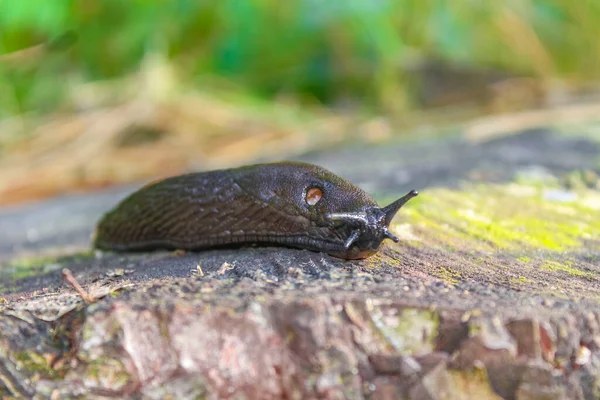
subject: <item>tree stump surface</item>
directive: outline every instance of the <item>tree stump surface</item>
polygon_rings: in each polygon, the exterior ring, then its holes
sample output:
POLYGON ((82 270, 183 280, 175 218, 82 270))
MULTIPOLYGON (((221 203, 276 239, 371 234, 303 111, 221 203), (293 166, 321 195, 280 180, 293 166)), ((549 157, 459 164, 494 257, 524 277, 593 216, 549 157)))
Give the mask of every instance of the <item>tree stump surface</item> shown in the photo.
POLYGON ((390 229, 401 239, 399 245, 388 241, 378 255, 362 261, 344 261, 320 253, 276 247, 251 247, 190 253, 160 252, 121 254, 90 251, 90 237, 98 218, 136 187, 116 188, 105 192, 64 197, 30 205, 0 210, 0 395, 10 397, 65 398, 252 398, 493 399, 600 399, 600 157, 600 142, 592 137, 546 129, 525 132, 476 144, 457 136, 448 139, 402 141, 314 153, 298 159, 322 165, 372 193, 383 204, 413 188, 422 193, 401 210, 390 229), (74 289, 66 268, 83 288, 83 295, 74 289))

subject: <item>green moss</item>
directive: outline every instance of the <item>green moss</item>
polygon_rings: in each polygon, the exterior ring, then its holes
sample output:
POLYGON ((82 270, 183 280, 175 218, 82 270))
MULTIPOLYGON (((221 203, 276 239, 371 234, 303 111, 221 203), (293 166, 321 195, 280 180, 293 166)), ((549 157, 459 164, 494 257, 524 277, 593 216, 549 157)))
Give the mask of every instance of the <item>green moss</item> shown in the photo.
POLYGON ((514 278, 509 280, 510 283, 517 284, 522 284, 533 283, 533 281, 523 276, 519 276, 518 278, 514 278))
POLYGON ((566 262, 562 264, 554 261, 546 261, 540 268, 544 270, 556 272, 556 271, 565 272, 571 275, 580 276, 589 275, 585 272, 572 267, 571 268, 572 263, 566 262))
POLYGON ((42 274, 44 271, 44 266, 37 266, 33 267, 14 267, 2 274, 7 275, 11 278, 16 279, 20 279, 28 277, 42 274))
POLYGON ((14 260, 12 260, 0 268, 0 277, 6 277, 12 279, 20 279, 47 273, 62 268, 62 265, 68 263, 75 261, 88 259, 94 256, 90 250, 78 253, 65 256, 61 255, 34 257, 26 257, 14 260))
POLYGON ((453 269, 446 267, 440 266, 434 271, 434 275, 444 280, 444 282, 450 285, 455 285, 458 281, 461 276, 458 272, 453 270, 453 269))
POLYGON ((452 392, 448 398, 470 398, 484 400, 501 400, 500 396, 496 394, 491 385, 485 367, 475 367, 471 370, 448 370, 449 383, 448 386, 452 392))
POLYGON ((55 267, 59 264, 56 263, 56 257, 31 257, 29 258, 24 258, 12 261, 1 269, 0 273, 5 276, 15 279, 19 279, 51 271, 55 267))
POLYGON ((597 187, 599 182, 599 178, 597 174, 593 171, 589 170, 574 170, 562 176, 562 182, 565 187, 572 189, 578 189, 593 188, 597 187))
MULTIPOLYGON (((468 325, 468 329, 469 337, 474 337, 478 335, 482 332, 482 329, 480 325, 476 323, 469 323, 468 325)), ((479 310, 473 310, 475 311, 470 311, 463 315, 463 321, 469 321, 472 317, 477 316, 481 313, 480 312, 479 310)))
POLYGON ((26 257, 10 261, 9 266, 16 268, 31 268, 39 266, 45 264, 54 263, 59 258, 55 256, 53 257, 47 256, 43 257, 26 257))
POLYGON ((362 267, 368 270, 373 270, 378 268, 381 264, 382 260, 382 256, 378 253, 377 253, 372 256, 364 260, 361 264, 362 267))
POLYGON ((436 214, 438 210, 432 207, 424 205, 424 209, 417 208, 404 210, 404 216, 414 227, 420 231, 420 237, 426 238, 425 243, 430 244, 433 242, 446 248, 446 250, 453 251, 461 247, 461 244, 467 241, 472 241, 473 238, 456 226, 452 225, 450 221, 445 219, 442 215, 436 214))
POLYGON ((36 373, 47 379, 57 379, 59 376, 59 371, 51 367, 49 363, 49 359, 40 354, 28 351, 25 352, 12 353, 12 358, 15 360, 16 364, 20 370, 24 370, 32 373, 36 373))
POLYGON ((387 308, 383 309, 375 307, 371 312, 372 321, 382 335, 389 344, 398 351, 402 353, 419 355, 428 353, 435 350, 435 340, 438 334, 439 320, 439 315, 436 311, 417 309, 403 309, 387 308))
POLYGON ((435 245, 466 251, 488 251, 497 249, 520 250, 524 248, 562 251, 582 247, 585 239, 600 236, 600 219, 593 217, 597 214, 596 203, 600 202, 596 193, 591 190, 581 190, 576 201, 570 202, 561 202, 546 200, 543 189, 532 186, 507 184, 505 185, 467 185, 462 190, 434 189, 423 191, 420 196, 407 204, 398 218, 411 224, 419 233, 419 237, 429 245, 435 245))
POLYGON ((88 364, 84 379, 89 386, 105 387, 116 391, 122 388, 131 381, 131 377, 123 363, 118 360, 110 358, 99 358, 92 361, 88 364))

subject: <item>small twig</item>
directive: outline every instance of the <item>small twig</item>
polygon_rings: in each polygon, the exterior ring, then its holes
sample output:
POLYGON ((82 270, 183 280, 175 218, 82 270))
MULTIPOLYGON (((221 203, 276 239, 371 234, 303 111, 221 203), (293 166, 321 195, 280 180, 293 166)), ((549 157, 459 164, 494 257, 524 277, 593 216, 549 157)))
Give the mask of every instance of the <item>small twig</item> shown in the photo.
POLYGON ((235 268, 234 266, 226 262, 224 262, 220 267, 217 272, 217 274, 222 275, 224 275, 226 272, 235 268))
POLYGON ((204 277, 205 275, 205 274, 201 266, 201 264, 197 264, 196 268, 192 270, 192 275, 195 276, 204 277))
POLYGON ((62 271, 62 277, 70 286, 74 288, 86 304, 94 303, 97 300, 87 292, 79 283, 73 275, 69 269, 65 268, 62 271))

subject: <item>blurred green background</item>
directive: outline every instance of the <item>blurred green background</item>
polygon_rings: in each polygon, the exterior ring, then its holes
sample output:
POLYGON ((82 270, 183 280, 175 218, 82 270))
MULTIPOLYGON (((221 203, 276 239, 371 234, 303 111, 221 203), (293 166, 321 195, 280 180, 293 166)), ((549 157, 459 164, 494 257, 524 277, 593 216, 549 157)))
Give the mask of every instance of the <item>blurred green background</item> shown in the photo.
POLYGON ((260 99, 291 99, 299 104, 357 108, 380 112, 395 113, 435 104, 435 80, 446 70, 471 71, 466 74, 453 74, 453 87, 466 86, 483 71, 491 76, 515 76, 535 79, 538 85, 556 84, 577 85, 596 80, 600 74, 600 2, 596 0, 510 0, 499 1, 459 0, 356 0, 334 1, 302 0, 175 0, 171 1, 129 0, 0 0, 0 57, 45 43, 45 55, 18 62, 0 60, 0 118, 35 111, 44 113, 63 106, 70 85, 122 77, 137 71, 150 54, 160 56, 175 68, 179 80, 186 89, 201 89, 224 83, 260 99), (78 38, 74 44, 69 44, 71 32, 78 38))

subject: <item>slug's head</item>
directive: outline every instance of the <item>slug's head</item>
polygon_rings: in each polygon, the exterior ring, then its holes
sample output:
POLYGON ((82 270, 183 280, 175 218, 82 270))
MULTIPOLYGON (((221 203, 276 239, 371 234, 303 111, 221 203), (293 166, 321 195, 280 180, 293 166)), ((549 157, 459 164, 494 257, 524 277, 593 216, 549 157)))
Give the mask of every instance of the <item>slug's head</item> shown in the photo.
POLYGON ((364 258, 376 252, 385 238, 390 239, 397 243, 400 240, 387 229, 398 210, 409 200, 418 195, 418 191, 412 190, 404 196, 387 206, 382 208, 374 206, 370 206, 359 212, 352 212, 330 213, 326 214, 326 219, 330 221, 335 227, 344 229, 350 232, 344 246, 346 251, 345 258, 364 258))
POLYGON ((385 207, 381 208, 367 192, 323 168, 310 164, 290 162, 269 164, 261 164, 240 169, 229 172, 244 193, 251 195, 253 200, 262 205, 260 211, 253 211, 248 221, 251 225, 256 220, 271 231, 286 237, 286 243, 300 247, 325 252, 331 255, 347 259, 359 259, 368 257, 376 252, 385 238, 399 241, 388 229, 395 214, 408 200, 417 195, 417 191, 412 191, 400 199, 385 207), (272 218, 277 222, 266 224, 264 215, 272 218))

